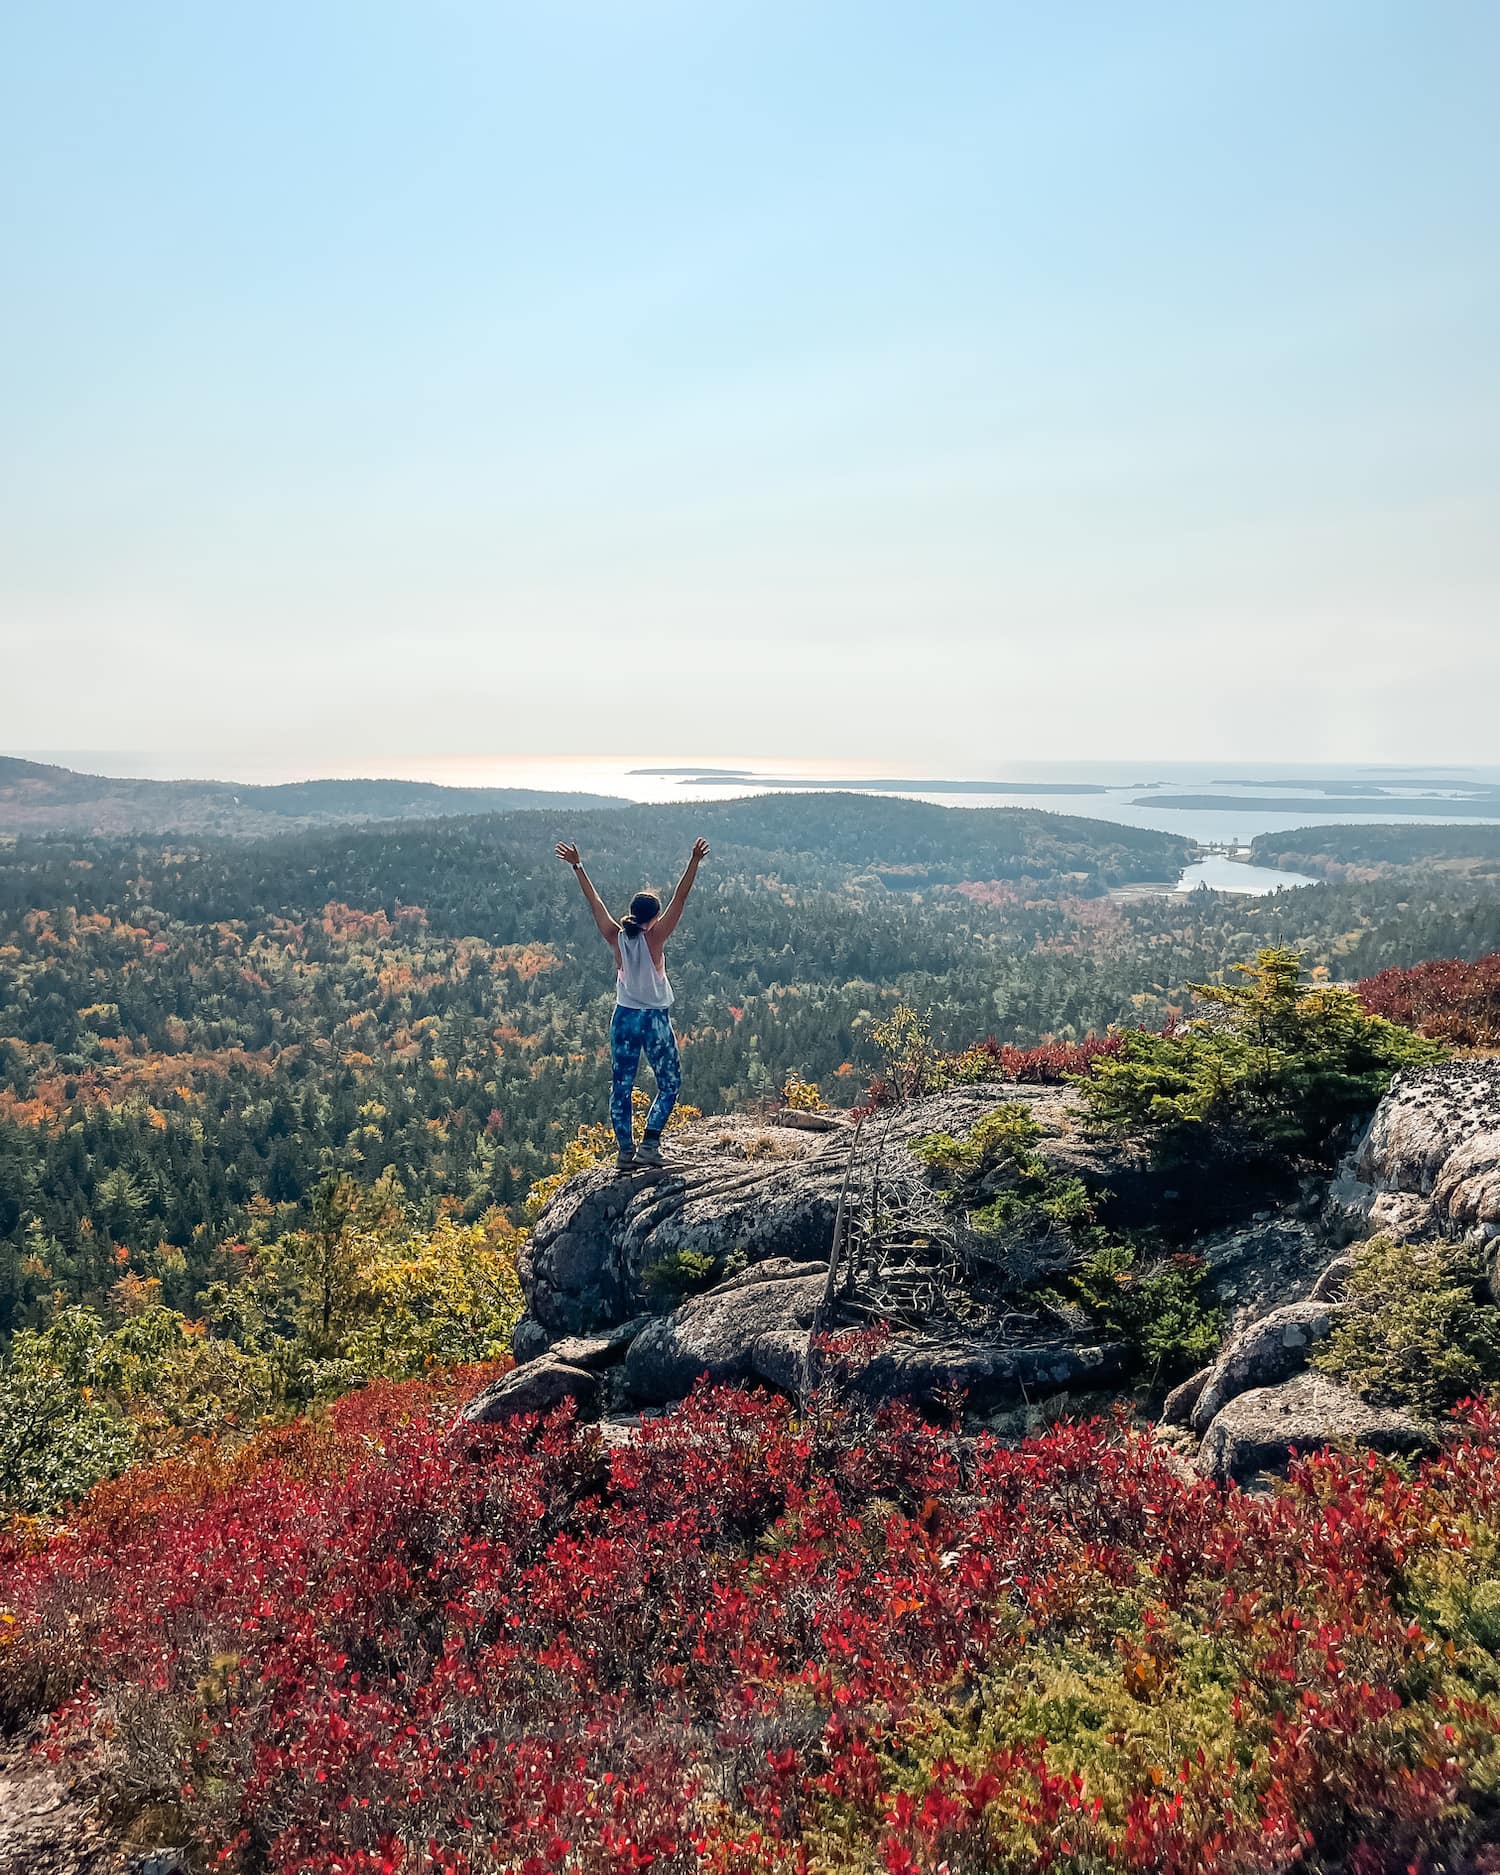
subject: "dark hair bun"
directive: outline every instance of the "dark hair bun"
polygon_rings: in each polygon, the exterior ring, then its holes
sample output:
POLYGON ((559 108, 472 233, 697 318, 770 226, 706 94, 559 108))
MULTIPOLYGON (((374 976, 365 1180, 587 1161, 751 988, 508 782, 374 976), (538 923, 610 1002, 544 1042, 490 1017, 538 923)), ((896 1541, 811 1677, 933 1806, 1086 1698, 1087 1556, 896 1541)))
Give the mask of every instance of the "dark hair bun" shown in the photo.
POLYGON ((633 937, 640 935, 644 927, 661 914, 661 904, 656 895, 648 892, 637 893, 631 901, 628 914, 621 920, 621 929, 627 935, 633 937))

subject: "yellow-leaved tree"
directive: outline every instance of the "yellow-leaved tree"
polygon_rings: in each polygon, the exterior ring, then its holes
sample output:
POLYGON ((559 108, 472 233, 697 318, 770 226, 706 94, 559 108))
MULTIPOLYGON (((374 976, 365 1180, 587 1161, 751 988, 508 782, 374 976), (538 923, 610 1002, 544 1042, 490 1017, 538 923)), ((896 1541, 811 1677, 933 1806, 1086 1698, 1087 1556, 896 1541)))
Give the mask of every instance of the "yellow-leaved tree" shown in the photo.
POLYGON ((494 1212, 468 1226, 444 1215, 431 1230, 414 1235, 373 1233, 358 1240, 354 1306, 343 1354, 364 1374, 398 1377, 440 1368, 499 1359, 508 1354, 511 1334, 523 1310, 516 1255, 526 1235, 509 1224, 500 1212, 494 1212))

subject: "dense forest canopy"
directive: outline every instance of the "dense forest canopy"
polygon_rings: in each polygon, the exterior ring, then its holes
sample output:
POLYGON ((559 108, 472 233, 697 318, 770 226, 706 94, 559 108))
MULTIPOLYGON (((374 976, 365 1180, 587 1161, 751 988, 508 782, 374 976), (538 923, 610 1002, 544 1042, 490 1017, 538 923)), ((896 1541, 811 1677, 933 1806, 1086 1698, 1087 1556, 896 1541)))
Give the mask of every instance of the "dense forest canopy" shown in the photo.
POLYGON ((688 1100, 711 1111, 767 1096, 794 1070, 846 1105, 860 1096, 877 1061, 870 1031, 900 1001, 929 1015, 939 1045, 1075 1039, 1122 1022, 1157 1026, 1180 1006, 1183 984, 1213 979, 1264 944, 1295 944, 1308 964, 1342 980, 1436 956, 1475 957, 1500 947, 1500 905, 1482 883, 1453 873, 1334 882, 1259 899, 1212 893, 1111 896, 1112 886, 1173 878, 1192 848, 1166 834, 1030 810, 951 809, 895 799, 801 793, 710 804, 526 813, 294 834, 263 841, 30 836, 0 849, 0 1335, 69 1301, 100 1302, 126 1274, 158 1280, 170 1305, 192 1310, 207 1285, 234 1275, 234 1245, 253 1219, 291 1228, 335 1172, 368 1189, 389 1172, 430 1216, 442 1200, 466 1221, 516 1207, 581 1123, 601 1117, 609 1078, 603 1045, 612 991, 610 959, 552 842, 577 838, 602 893, 617 906, 642 885, 669 889, 695 834, 707 833, 715 852, 671 951, 688 1100))
POLYGON ((1428 865, 1454 867, 1494 877, 1500 873, 1500 825, 1475 825, 1335 824, 1300 827, 1287 832, 1258 834, 1251 844, 1256 863, 1325 873, 1340 868, 1405 868, 1428 865))

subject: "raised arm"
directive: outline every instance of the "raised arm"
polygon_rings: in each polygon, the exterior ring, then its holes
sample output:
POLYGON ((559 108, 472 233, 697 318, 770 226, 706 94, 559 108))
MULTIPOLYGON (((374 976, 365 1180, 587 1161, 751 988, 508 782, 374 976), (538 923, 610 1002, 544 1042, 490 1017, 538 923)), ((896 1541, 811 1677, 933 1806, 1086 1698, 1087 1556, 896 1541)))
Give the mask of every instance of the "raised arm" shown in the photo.
POLYGON ((660 945, 673 933, 680 919, 701 863, 709 855, 709 844, 704 838, 695 841, 688 863, 667 906, 648 930, 648 939, 656 939, 660 945))
POLYGON ((577 846, 570 843, 559 843, 556 848, 557 857, 572 869, 602 937, 614 947, 617 943, 620 927, 600 898, 582 865, 577 846))

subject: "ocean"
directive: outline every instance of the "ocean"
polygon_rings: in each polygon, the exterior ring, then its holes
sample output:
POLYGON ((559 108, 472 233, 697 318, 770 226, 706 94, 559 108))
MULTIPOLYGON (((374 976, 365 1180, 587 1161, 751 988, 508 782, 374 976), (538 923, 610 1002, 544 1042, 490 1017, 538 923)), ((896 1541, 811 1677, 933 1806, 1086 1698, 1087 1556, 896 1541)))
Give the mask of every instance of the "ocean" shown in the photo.
MULTIPOLYGON (((327 778, 383 777, 463 785, 595 792, 640 802, 727 798, 786 788, 843 786, 957 807, 1031 807, 1172 832, 1218 847, 1243 848, 1256 834, 1323 822, 1500 821, 1500 767, 1353 765, 1144 762, 992 762, 986 774, 946 775, 925 766, 836 760, 731 754, 515 755, 485 753, 387 756, 367 752, 356 761, 284 758, 256 752, 75 751, 29 751, 30 757, 92 772, 152 778, 208 778, 258 783, 327 778)), ((1222 889, 1267 891, 1304 880, 1292 874, 1251 877, 1257 870, 1215 856, 1194 869, 1182 885, 1206 883, 1222 889)))

